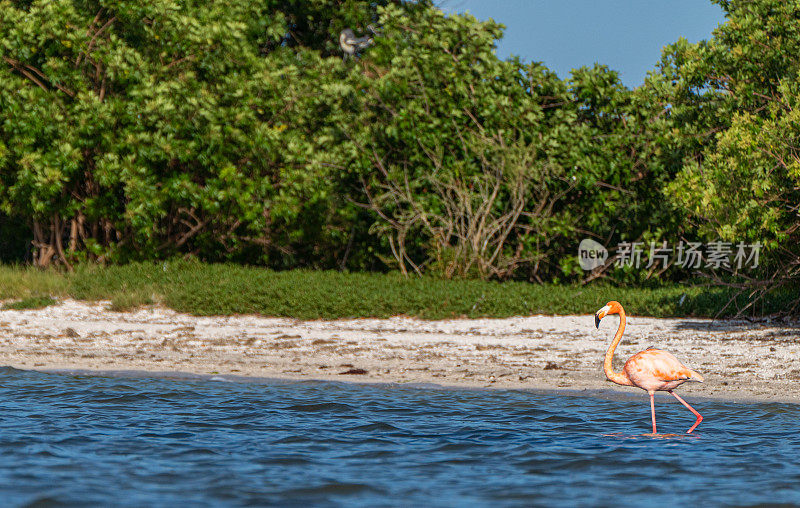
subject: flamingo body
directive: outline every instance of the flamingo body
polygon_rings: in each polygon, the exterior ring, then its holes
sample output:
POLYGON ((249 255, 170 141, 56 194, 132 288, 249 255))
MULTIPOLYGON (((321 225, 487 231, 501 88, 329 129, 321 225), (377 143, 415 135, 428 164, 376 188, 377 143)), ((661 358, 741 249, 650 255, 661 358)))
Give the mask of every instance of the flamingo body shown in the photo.
POLYGON ((627 375, 633 385, 648 391, 669 391, 690 380, 701 380, 702 378, 699 374, 686 367, 671 353, 657 349, 649 349, 635 354, 628 359, 623 368, 623 372, 627 375))
POLYGON ((704 382, 702 375, 684 365, 669 352, 653 348, 637 353, 628 359, 621 372, 614 371, 612 367, 612 360, 614 352, 621 339, 625 329, 626 319, 624 310, 619 302, 611 301, 598 311, 595 315, 595 324, 599 328, 600 319, 610 314, 620 314, 620 324, 613 340, 606 353, 604 361, 604 371, 608 379, 617 384, 628 386, 635 386, 647 391, 650 397, 653 434, 656 434, 656 423, 654 403, 654 391, 667 391, 692 412, 697 418, 695 423, 688 429, 687 433, 691 433, 700 423, 703 418, 695 409, 674 393, 673 389, 688 381, 704 382))

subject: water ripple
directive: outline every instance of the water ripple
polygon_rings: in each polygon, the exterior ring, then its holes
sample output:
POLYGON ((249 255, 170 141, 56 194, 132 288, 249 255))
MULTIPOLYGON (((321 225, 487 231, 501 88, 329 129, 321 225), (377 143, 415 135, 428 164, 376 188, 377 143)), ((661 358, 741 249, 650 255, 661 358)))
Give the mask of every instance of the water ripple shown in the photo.
POLYGON ((621 504, 634 505, 673 504, 727 506, 800 505, 800 406, 691 400, 706 418, 692 436, 684 433, 694 420, 683 407, 662 396, 657 399, 659 430, 668 434, 649 436, 649 405, 646 397, 582 397, 520 391, 453 390, 351 385, 342 383, 262 381, 247 383, 204 380, 45 374, 0 368, 0 490, 5 506, 172 506, 186 503, 195 506, 301 505, 432 506, 474 505, 533 506, 621 504))

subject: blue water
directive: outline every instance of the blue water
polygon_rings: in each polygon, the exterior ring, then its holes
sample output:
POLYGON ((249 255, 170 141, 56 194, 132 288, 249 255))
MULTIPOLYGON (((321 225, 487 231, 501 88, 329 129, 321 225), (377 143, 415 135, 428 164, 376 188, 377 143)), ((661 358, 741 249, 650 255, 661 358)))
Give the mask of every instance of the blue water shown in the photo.
MULTIPOLYGON (((179 502, 202 506, 284 505, 347 506, 536 506, 685 504, 689 506, 742 506, 764 503, 800 504, 800 406, 774 403, 750 404, 688 399, 706 418, 694 435, 659 438, 643 436, 649 429, 649 405, 645 392, 632 392, 632 396, 573 396, 515 391, 460 390, 311 382, 225 382, 195 378, 174 379, 47 374, 0 368, 0 497, 4 506, 88 506, 174 506, 179 502)), ((693 416, 680 405, 657 398, 659 431, 682 433, 693 423, 693 416)))

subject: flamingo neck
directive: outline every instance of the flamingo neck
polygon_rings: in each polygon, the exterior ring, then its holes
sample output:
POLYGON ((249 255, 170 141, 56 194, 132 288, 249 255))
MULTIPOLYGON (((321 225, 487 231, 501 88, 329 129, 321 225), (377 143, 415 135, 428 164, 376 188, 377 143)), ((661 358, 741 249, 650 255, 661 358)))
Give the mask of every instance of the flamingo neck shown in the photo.
POLYGON ((608 349, 605 355, 604 364, 604 373, 609 380, 620 385, 632 386, 633 384, 624 372, 615 372, 612 367, 612 361, 615 349, 621 340, 626 324, 626 318, 624 310, 620 310, 619 315, 620 320, 618 329, 613 340, 608 349))

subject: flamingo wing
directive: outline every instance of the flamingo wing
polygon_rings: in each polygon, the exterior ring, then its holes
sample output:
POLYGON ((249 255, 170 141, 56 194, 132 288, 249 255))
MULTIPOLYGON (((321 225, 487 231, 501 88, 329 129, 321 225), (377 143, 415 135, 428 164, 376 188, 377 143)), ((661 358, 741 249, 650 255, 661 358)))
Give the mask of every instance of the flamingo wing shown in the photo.
POLYGON ((683 381, 692 379, 693 375, 693 371, 684 366, 675 356, 668 352, 657 349, 647 349, 631 357, 626 364, 625 369, 638 373, 646 373, 663 382, 678 381, 683 381))

